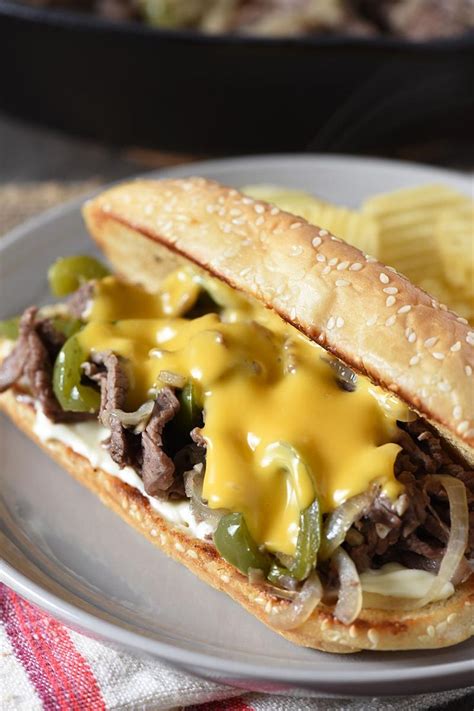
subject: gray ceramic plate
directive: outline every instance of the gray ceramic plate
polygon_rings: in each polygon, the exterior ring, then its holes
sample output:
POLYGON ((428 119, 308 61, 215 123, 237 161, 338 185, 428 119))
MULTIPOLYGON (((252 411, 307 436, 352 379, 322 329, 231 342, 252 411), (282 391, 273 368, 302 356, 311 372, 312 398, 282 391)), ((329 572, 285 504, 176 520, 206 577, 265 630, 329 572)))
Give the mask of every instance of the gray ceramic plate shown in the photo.
MULTIPOLYGON (((284 689, 309 688, 320 693, 371 695, 418 693, 470 685, 474 678, 474 641, 435 652, 381 653, 335 656, 298 648, 268 630, 227 597, 207 587, 177 563, 166 558, 53 463, 3 418, 0 423, 2 436, 0 512, 1 579, 25 597, 77 629, 218 680, 248 688, 284 689)), ((269 182, 310 190, 324 198, 354 207, 370 193, 440 180, 469 193, 470 181, 456 174, 405 164, 331 157, 281 157, 214 161, 166 171, 166 175, 202 174, 236 186, 248 183, 269 182)), ((52 211, 24 225, 0 241, 1 283, 0 318, 21 311, 26 305, 47 299, 45 277, 47 267, 56 256, 91 250, 76 202, 52 211)))

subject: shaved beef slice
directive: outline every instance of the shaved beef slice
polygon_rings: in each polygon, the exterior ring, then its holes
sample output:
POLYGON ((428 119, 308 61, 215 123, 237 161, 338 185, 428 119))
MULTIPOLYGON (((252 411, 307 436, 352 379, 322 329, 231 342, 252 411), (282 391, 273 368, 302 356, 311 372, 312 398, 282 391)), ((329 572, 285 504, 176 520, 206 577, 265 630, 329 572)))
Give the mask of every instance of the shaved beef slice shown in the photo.
POLYGON ((0 393, 19 383, 23 377, 33 396, 39 403, 45 415, 54 422, 68 422, 82 420, 90 418, 89 413, 77 413, 64 411, 55 397, 52 386, 52 376, 54 360, 63 344, 65 339, 54 327, 52 321, 48 319, 36 320, 38 309, 34 307, 27 308, 21 318, 19 328, 19 337, 12 351, 0 366, 0 393))
POLYGON ((103 425, 110 428, 110 437, 107 444, 112 459, 122 468, 126 466, 136 466, 137 458, 137 442, 132 432, 123 427, 118 418, 111 416, 111 412, 115 409, 124 409, 128 387, 128 382, 123 361, 112 352, 96 353, 92 356, 93 366, 89 365, 85 370, 86 375, 101 386, 101 401, 99 413, 99 419, 103 425))
POLYGON ((169 493, 173 485, 175 477, 175 466, 172 459, 163 451, 163 445, 162 436, 165 425, 173 419, 179 410, 179 402, 172 390, 168 388, 164 388, 159 392, 149 421, 142 435, 142 467, 141 472, 146 492, 151 496, 163 497, 164 493, 169 493))
POLYGON ((69 313, 76 318, 80 319, 84 317, 88 310, 93 299, 95 282, 91 281, 84 284, 72 294, 72 296, 68 299, 67 306, 69 313))
POLYGON ((466 557, 472 559, 474 552, 474 473, 455 460, 455 456, 441 439, 422 419, 403 425, 399 441, 403 449, 399 454, 395 463, 395 475, 405 488, 405 510, 399 514, 393 509, 390 501, 381 495, 376 498, 370 510, 353 527, 362 539, 349 535, 345 544, 359 571, 379 567, 385 563, 395 561, 414 568, 436 571, 444 554, 449 536, 449 508, 446 493, 443 486, 430 475, 438 473, 448 474, 459 479, 465 484, 470 514, 470 533, 466 557))

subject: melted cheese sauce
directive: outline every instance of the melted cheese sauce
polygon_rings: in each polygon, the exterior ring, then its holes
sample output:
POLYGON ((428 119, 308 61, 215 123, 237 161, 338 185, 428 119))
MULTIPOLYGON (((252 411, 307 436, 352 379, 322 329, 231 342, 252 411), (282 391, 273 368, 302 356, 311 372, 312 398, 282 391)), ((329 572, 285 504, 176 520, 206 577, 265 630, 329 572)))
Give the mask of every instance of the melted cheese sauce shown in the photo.
POLYGON ((176 373, 195 384, 204 405, 205 424, 202 433, 207 443, 206 470, 203 493, 210 506, 243 513, 255 541, 273 551, 294 554, 301 513, 318 495, 324 512, 331 511, 350 497, 363 492, 376 480, 393 500, 403 489, 394 477, 393 466, 400 447, 393 442, 396 435, 396 419, 407 418, 407 408, 360 377, 355 393, 340 389, 323 350, 289 325, 260 306, 252 304, 218 281, 206 280, 205 287, 223 308, 221 314, 208 314, 190 321, 179 317, 196 301, 204 278, 185 268, 169 276, 158 295, 147 294, 137 287, 123 284, 114 277, 106 277, 97 287, 89 322, 78 337, 85 352, 112 350, 126 359, 130 385, 128 408, 134 409, 165 383, 159 378, 162 371, 176 373))

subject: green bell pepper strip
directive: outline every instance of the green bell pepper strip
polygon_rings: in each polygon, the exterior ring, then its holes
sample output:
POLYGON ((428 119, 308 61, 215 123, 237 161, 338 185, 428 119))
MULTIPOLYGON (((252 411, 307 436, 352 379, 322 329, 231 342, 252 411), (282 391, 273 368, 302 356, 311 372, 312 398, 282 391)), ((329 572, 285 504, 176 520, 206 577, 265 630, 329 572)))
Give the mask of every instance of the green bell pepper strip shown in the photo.
POLYGON ((100 262, 96 259, 87 255, 78 255, 74 256, 60 258, 52 264, 48 271, 48 280, 51 292, 54 296, 61 297, 69 294, 77 290, 82 284, 93 279, 100 279, 110 274, 109 270, 100 262))
POLYGON ((15 317, 7 320, 0 321, 0 338, 11 340, 16 340, 19 335, 19 325, 20 317, 15 317))
POLYGON ((95 412, 99 409, 100 401, 100 394, 93 388, 81 384, 81 364, 87 359, 87 355, 81 347, 76 337, 72 336, 66 342, 56 358, 53 371, 53 390, 63 410, 77 412, 95 412))
POLYGON ((321 541, 322 523, 322 519, 319 501, 317 497, 310 506, 301 513, 300 518, 300 527, 297 542, 295 555, 292 562, 287 568, 283 566, 274 563, 268 575, 268 580, 277 585, 281 576, 291 577, 298 581, 301 581, 307 578, 312 570, 316 567, 317 556, 321 541))
POLYGON ((266 576, 270 570, 271 564, 271 557, 267 554, 261 552, 252 538, 242 513, 232 513, 222 517, 214 534, 214 542, 217 549, 221 556, 228 562, 244 574, 247 575, 250 569, 261 569, 266 576))
POLYGON ((300 581, 306 579, 310 573, 316 566, 317 556, 321 541, 322 517, 319 500, 316 497, 312 504, 300 514, 300 528, 297 541, 295 557, 292 564, 289 569, 289 574, 293 577, 300 581))

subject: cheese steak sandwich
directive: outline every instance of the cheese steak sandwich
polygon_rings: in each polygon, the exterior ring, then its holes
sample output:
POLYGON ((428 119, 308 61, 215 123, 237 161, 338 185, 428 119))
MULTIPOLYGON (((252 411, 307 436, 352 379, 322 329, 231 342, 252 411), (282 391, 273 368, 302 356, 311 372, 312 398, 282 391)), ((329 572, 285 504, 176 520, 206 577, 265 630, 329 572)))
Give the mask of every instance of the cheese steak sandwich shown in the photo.
POLYGON ((474 334, 465 321, 395 271, 317 227, 274 206, 201 178, 138 182, 115 186, 84 205, 85 224, 115 272, 88 256, 65 257, 52 264, 48 280, 60 303, 42 308, 29 306, 20 318, 1 324, 0 405, 15 423, 73 475, 155 545, 238 602, 269 627, 298 644, 330 652, 435 648, 456 644, 474 635, 474 412, 472 383, 474 334))

